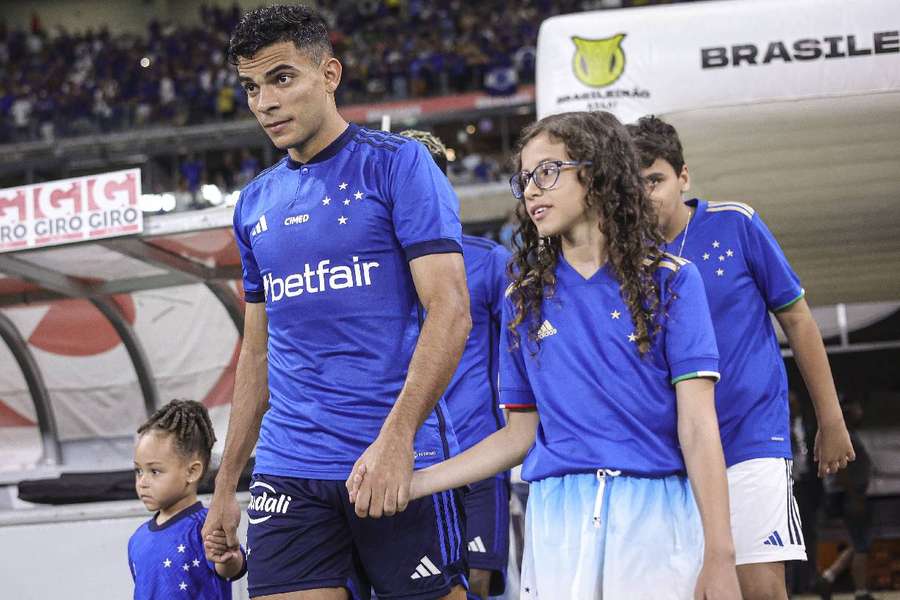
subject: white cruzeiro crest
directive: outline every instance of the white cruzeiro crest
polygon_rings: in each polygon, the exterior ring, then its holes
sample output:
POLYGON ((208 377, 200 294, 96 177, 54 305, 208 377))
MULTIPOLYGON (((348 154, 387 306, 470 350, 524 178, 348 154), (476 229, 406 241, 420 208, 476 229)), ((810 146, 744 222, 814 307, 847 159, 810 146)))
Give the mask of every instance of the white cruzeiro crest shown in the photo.
POLYGON ((287 511, 292 500, 292 497, 278 492, 270 485, 260 481, 257 481, 250 485, 251 494, 251 498, 247 509, 248 513, 248 520, 250 524, 258 524, 266 521, 278 514, 285 514, 287 511), (262 488, 262 492, 259 496, 253 493, 254 488, 262 488), (263 516, 250 516, 251 511, 258 513, 268 513, 263 516))

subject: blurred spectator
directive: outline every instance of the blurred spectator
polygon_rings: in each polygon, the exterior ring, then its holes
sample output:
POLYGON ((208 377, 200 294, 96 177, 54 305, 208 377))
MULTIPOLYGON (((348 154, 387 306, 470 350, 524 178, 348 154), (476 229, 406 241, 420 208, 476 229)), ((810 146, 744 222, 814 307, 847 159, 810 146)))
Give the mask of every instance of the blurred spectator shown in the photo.
POLYGON ((871 512, 867 492, 871 478, 872 463, 870 457, 857 432, 858 427, 862 420, 863 412, 861 402, 846 402, 843 406, 844 416, 856 456, 856 460, 848 464, 846 468, 829 477, 831 491, 827 502, 842 519, 849 535, 850 545, 841 552, 833 564, 828 567, 816 581, 816 590, 824 600, 830 600, 832 596, 832 587, 838 576, 849 567, 855 589, 854 600, 876 600, 867 590, 866 573, 868 555, 871 544, 871 512))
POLYGON ((194 205, 200 205, 199 191, 202 184, 206 183, 206 174, 204 161, 193 152, 186 160, 182 161, 180 169, 182 180, 182 188, 190 194, 194 205))

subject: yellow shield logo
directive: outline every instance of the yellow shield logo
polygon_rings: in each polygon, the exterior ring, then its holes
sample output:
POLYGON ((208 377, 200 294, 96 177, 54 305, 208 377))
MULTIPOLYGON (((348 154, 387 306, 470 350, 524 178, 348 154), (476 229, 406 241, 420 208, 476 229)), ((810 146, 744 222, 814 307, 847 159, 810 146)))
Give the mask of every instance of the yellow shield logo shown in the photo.
POLYGON ((573 71, 580 82, 592 87, 603 87, 612 84, 622 75, 625 65, 625 57, 621 43, 627 34, 621 33, 609 38, 594 40, 576 37, 571 38, 576 47, 576 51, 573 58, 573 71))

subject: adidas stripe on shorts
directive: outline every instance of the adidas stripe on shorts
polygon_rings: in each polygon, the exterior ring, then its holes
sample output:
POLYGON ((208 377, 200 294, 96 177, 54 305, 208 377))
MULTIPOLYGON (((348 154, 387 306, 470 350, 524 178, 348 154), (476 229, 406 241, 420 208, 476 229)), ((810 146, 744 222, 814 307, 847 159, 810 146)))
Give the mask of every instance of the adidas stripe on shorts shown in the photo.
POLYGON ((691 600, 702 562, 704 542, 699 513, 687 477, 644 478, 623 476, 605 476, 602 480, 595 474, 575 474, 535 481, 531 484, 526 512, 525 553, 522 572, 521 600, 555 600, 563 597, 584 600, 691 600))
POLYGON ((740 462, 728 468, 727 473, 731 511, 731 522, 736 554, 736 565, 807 559, 799 512, 793 493, 791 474, 791 461, 781 458, 760 458, 740 462))

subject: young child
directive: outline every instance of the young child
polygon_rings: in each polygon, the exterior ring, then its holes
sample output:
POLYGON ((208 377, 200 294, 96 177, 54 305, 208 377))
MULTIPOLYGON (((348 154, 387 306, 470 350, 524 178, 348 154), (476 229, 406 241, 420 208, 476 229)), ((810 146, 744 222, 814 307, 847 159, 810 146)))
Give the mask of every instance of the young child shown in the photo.
MULTIPOLYGON (((522 598, 634 599, 739 598, 728 517, 727 484, 714 407, 713 383, 718 377, 718 355, 701 281, 694 265, 660 252, 656 216, 643 188, 635 147, 624 127, 609 113, 565 113, 544 118, 522 131, 517 173, 510 181, 519 221, 511 284, 504 304, 500 367, 500 401, 510 412, 507 425, 461 455, 415 473, 410 494, 416 497, 478 481, 523 462, 522 477, 531 482, 526 518, 525 554, 521 587, 522 598)), ((360 468, 348 479, 351 501, 366 473, 360 468)))
POLYGON ((769 313, 773 313, 784 330, 815 408, 818 426, 814 453, 820 476, 838 471, 854 459, 854 451, 841 413, 821 335, 804 298, 804 290, 773 235, 752 207, 738 202, 709 202, 698 199, 684 201, 683 194, 690 189, 690 177, 676 129, 652 115, 629 127, 638 148, 647 191, 658 210, 659 223, 669 251, 693 262, 702 276, 717 339, 723 380, 716 393, 716 404, 727 471, 738 575, 745 600, 787 600, 783 561, 807 559, 798 510, 792 490, 787 376, 769 313))
POLYGON ((219 552, 214 564, 206 560, 201 531, 207 512, 197 498, 197 487, 208 468, 215 435, 206 408, 196 401, 174 400, 157 411, 139 428, 135 451, 135 483, 137 494, 148 510, 156 512, 151 519, 139 527, 128 542, 128 560, 135 586, 134 600, 159 600, 182 597, 194 599, 223 600, 231 598, 231 580, 242 577, 246 569, 243 552, 219 552))

